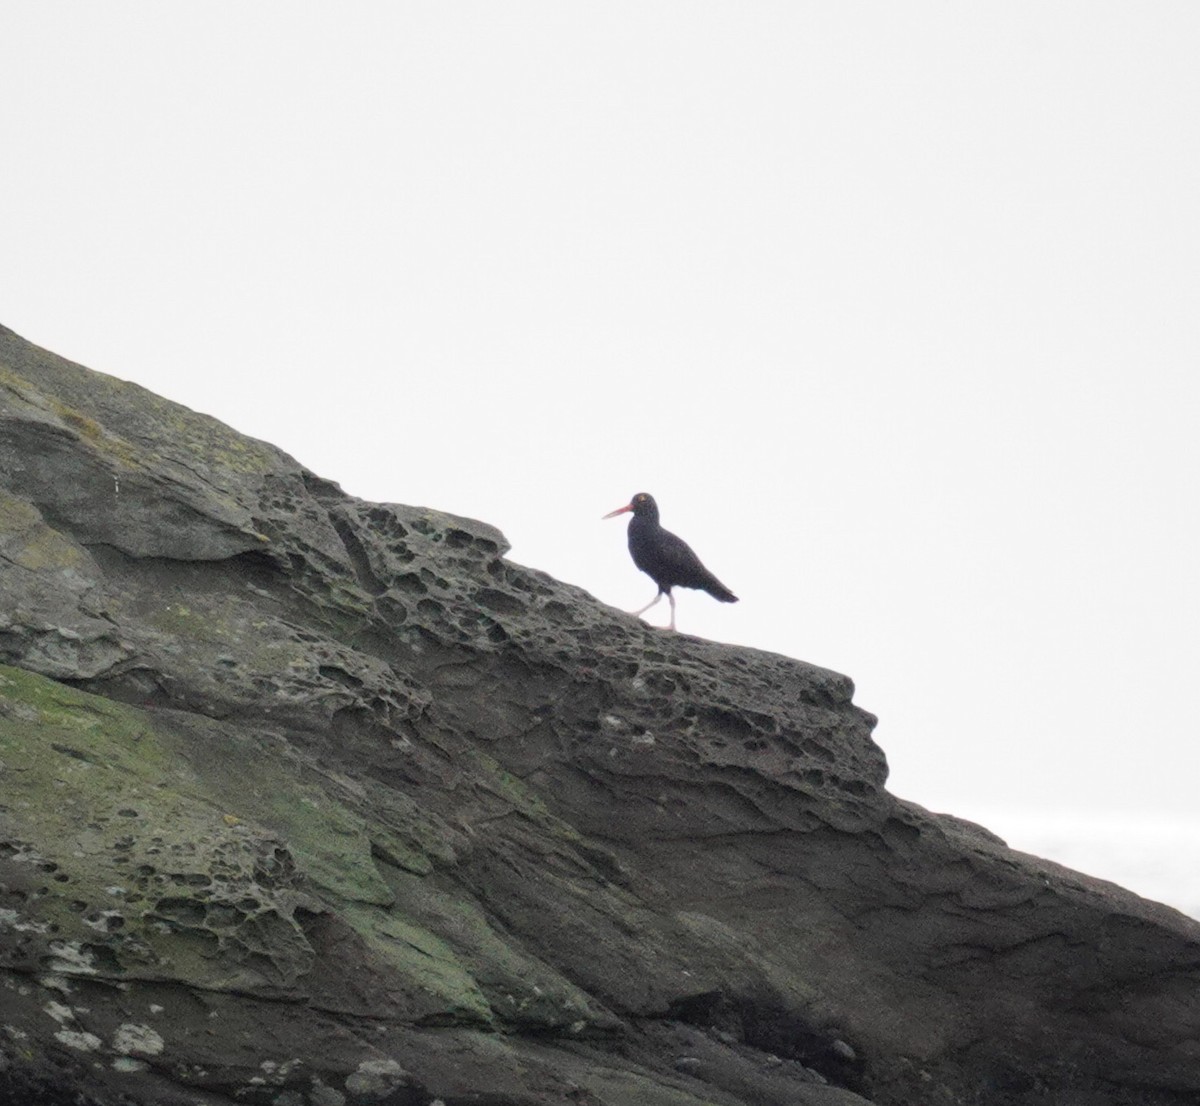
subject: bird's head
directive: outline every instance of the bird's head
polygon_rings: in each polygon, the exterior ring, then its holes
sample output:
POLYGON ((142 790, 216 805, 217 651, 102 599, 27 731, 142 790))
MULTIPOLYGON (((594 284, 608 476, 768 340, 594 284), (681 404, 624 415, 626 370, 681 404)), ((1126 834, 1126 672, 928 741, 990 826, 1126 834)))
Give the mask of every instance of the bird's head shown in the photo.
POLYGON ((628 504, 604 515, 604 519, 611 518, 624 513, 631 512, 636 516, 648 516, 657 519, 658 511, 654 498, 649 493, 639 492, 633 496, 628 504))

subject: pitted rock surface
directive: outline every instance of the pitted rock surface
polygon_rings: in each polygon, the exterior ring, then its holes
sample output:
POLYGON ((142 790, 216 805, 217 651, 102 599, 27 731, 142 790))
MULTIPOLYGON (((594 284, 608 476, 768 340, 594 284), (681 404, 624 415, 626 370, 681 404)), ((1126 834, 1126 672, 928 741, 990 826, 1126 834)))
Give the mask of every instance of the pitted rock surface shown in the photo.
POLYGON ((567 584, 506 560, 506 540, 492 526, 423 508, 357 501, 272 447, 125 383, 62 360, 0 328, 0 979, 0 1093, 46 1103, 354 1106, 361 1103, 809 1106, 978 1104, 1177 1106, 1200 1097, 1200 924, 1113 886, 1009 850, 985 829, 905 803, 886 792, 886 763, 847 677, 793 659, 656 631, 567 584))

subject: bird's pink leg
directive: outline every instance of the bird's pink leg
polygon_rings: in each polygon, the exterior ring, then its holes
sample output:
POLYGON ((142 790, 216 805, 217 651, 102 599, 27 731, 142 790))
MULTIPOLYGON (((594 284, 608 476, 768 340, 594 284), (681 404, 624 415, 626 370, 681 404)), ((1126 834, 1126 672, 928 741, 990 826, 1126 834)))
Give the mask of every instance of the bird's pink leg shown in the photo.
MULTIPOLYGON (((659 592, 650 602, 642 608, 636 611, 630 613, 635 616, 640 616, 656 604, 662 597, 663 592, 659 592)), ((673 598, 672 600, 672 607, 673 605, 673 598)))
POLYGON ((669 627, 670 631, 676 631, 675 616, 675 609, 676 605, 673 593, 669 592, 667 593, 670 605, 671 613, 669 627))

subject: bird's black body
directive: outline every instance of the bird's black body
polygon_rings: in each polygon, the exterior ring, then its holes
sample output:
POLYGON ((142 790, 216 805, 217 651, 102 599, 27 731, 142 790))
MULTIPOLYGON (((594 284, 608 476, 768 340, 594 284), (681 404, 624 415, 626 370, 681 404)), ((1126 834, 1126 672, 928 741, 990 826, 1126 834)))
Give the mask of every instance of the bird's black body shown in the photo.
POLYGON ((649 493, 637 493, 627 506, 610 513, 607 517, 626 512, 633 513, 628 528, 628 546, 635 565, 654 580, 658 588, 658 593, 650 606, 666 593, 672 608, 671 628, 674 629, 674 600, 670 590, 676 586, 703 590, 721 602, 738 602, 738 597, 709 571, 686 542, 660 525, 657 503, 649 493))
POLYGON ((628 527, 628 546, 635 565, 653 579, 661 592, 668 592, 675 586, 704 590, 721 602, 735 602, 738 598, 704 566, 689 545, 676 535, 660 526, 657 504, 651 496, 644 494, 634 497, 633 516, 628 527))

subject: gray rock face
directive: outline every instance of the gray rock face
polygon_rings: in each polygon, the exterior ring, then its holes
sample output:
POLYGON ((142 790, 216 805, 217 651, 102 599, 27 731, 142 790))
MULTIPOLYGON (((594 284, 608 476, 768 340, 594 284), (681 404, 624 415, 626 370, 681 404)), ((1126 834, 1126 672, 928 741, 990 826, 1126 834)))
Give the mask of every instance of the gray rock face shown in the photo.
POLYGON ((0 1092, 27 1102, 308 1106, 577 1103, 586 1106, 850 1106, 1181 1104, 1200 1100, 1200 924, 1120 889, 1010 850, 986 830, 902 802, 885 791, 886 764, 847 678, 793 659, 658 632, 570 586, 510 562, 495 528, 426 509, 358 502, 275 449, 137 388, 64 361, 0 328, 0 1092))

